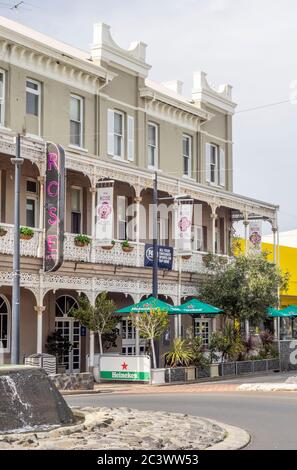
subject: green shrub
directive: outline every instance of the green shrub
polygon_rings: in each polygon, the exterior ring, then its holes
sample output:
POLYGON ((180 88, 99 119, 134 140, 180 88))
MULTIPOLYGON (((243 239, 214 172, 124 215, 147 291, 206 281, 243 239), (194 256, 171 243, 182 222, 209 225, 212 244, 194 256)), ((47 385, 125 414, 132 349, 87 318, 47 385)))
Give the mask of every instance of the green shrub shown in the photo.
POLYGON ((80 234, 78 236, 77 234, 74 240, 75 242, 76 243, 84 245, 89 245, 91 242, 91 240, 89 236, 80 234))
POLYGON ((20 227, 20 235, 28 236, 29 237, 33 237, 34 234, 34 230, 32 228, 28 227, 20 227))

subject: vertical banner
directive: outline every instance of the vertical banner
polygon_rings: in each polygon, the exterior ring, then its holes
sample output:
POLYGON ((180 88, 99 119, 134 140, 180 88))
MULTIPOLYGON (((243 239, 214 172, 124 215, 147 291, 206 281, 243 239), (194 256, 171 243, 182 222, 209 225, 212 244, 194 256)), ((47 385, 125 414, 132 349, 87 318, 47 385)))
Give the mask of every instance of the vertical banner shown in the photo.
POLYGON ((114 181, 104 181, 97 184, 97 195, 96 218, 96 232, 95 236, 98 241, 103 244, 110 244, 113 238, 113 191, 114 181))
POLYGON ((250 249, 256 252, 261 252, 262 232, 262 223, 259 219, 259 221, 250 221, 249 226, 249 241, 250 249))
POLYGON ((57 271, 63 263, 64 224, 65 198, 65 153, 63 148, 59 145, 51 143, 47 143, 46 150, 46 166, 45 189, 45 243, 44 272, 50 272, 57 271))
POLYGON ((178 206, 177 213, 177 246, 178 250, 183 252, 186 251, 192 251, 192 228, 193 206, 193 200, 187 200, 185 201, 181 201, 178 206))

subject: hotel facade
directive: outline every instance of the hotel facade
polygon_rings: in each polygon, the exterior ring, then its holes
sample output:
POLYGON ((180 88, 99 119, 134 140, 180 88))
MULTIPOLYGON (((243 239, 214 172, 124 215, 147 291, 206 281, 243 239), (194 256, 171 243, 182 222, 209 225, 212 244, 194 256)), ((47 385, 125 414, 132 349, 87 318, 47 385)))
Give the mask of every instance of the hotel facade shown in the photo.
MULTIPOLYGON (((144 267, 145 243, 152 242, 149 212, 155 175, 158 174, 158 196, 165 207, 176 203, 176 196, 185 195, 201 208, 199 220, 193 223, 191 249, 181 257, 174 238, 174 217, 171 212, 158 211, 158 238, 161 245, 173 247, 173 270, 159 270, 159 298, 175 305, 199 295, 199 284, 204 274, 203 258, 208 251, 224 257, 229 257, 233 221, 243 220, 246 230, 251 220, 262 219, 270 222, 276 247, 277 227, 277 206, 233 193, 232 120, 236 104, 232 101, 232 88, 228 84, 217 88, 210 85, 204 72, 194 72, 192 99, 186 99, 182 93, 182 84, 179 80, 158 84, 148 79, 150 68, 146 61, 146 45, 141 42, 133 43, 127 51, 121 48, 113 41, 108 24, 94 24, 93 42, 90 52, 83 52, 2 17, 0 21, 0 309, 0 340, 3 346, 5 362, 10 363, 11 339, 14 167, 10 160, 16 154, 16 134, 21 133, 21 155, 24 160, 21 170, 21 226, 33 228, 33 238, 21 240, 21 302, 20 307, 21 335, 20 339, 21 361, 29 354, 46 352, 47 336, 57 330, 75 346, 63 360, 68 371, 84 371, 92 364, 94 352, 98 351, 96 338, 70 315, 79 295, 84 293, 93 305, 99 292, 106 291, 118 308, 140 301, 152 293, 151 268, 144 267), (66 174, 65 207, 64 262, 57 272, 44 272, 46 142, 58 143, 65 149, 65 170, 66 174), (96 234, 96 214, 98 187, 104 181, 113 182, 113 247, 109 251, 103 247, 96 234), (85 246, 76 246, 77 234, 86 234, 91 242, 85 246), (132 234, 129 225, 131 214, 128 209, 132 205, 135 228, 132 234), (123 252, 122 241, 128 239, 133 250, 123 252)), ((118 353, 134 354, 139 343, 137 336, 126 315, 119 320, 118 353)), ((203 332, 206 347, 209 334, 219 326, 214 319, 197 318, 194 325, 196 333, 203 332)), ((170 330, 160 340, 160 354, 169 346, 174 334, 174 321, 170 321, 170 330)), ((140 341, 140 352, 145 351, 145 344, 140 341)), ((178 328, 186 328, 186 322, 178 328)))

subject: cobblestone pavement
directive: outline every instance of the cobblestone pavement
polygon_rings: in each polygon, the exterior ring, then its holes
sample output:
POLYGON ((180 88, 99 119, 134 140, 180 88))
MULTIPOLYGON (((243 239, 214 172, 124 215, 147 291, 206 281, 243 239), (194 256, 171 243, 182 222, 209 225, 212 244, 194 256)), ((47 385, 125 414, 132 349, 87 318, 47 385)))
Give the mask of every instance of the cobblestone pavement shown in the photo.
MULTIPOLYGON (((13 449, 52 450, 69 449, 126 449, 192 449, 201 450, 222 442, 227 436, 229 440, 229 431, 223 428, 220 423, 215 423, 210 420, 180 413, 173 413, 157 411, 140 411, 127 408, 92 408, 88 407, 76 411, 86 419, 73 426, 59 428, 45 432, 33 432, 17 434, 0 435, 0 449, 4 450, 13 449)), ((243 441, 245 446, 248 440, 245 435, 243 441)), ((242 439, 237 445, 242 446, 242 439)), ((237 429, 239 433, 244 431, 237 429)))

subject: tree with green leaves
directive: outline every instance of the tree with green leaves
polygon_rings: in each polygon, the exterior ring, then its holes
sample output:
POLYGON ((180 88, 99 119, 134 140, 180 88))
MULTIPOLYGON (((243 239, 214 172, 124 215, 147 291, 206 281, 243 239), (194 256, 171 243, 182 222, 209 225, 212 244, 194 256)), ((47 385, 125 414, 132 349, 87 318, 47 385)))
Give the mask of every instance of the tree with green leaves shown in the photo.
POLYGON ((139 334, 141 338, 146 339, 150 341, 152 354, 153 358, 153 365, 155 369, 157 367, 154 340, 160 338, 162 334, 166 331, 169 322, 168 319, 168 315, 166 311, 159 309, 152 309, 148 312, 140 312, 136 314, 131 314, 130 317, 133 326, 139 330, 139 334))
POLYGON ((89 300, 86 296, 81 295, 78 300, 78 308, 72 310, 72 315, 91 331, 98 333, 99 351, 102 355, 104 351, 103 342, 104 337, 110 337, 110 334, 115 331, 118 320, 114 313, 116 309, 113 301, 107 298, 107 292, 102 292, 96 297, 95 306, 92 306, 89 300))
POLYGON ((267 308, 277 306, 278 302, 278 291, 287 291, 289 276, 287 272, 283 273, 277 265, 267 260, 267 253, 250 253, 246 255, 240 254, 236 257, 232 259, 230 263, 222 264, 217 256, 209 255, 207 267, 208 271, 204 281, 199 286, 199 292, 202 300, 215 306, 222 309, 229 319, 247 320, 258 322, 266 318, 267 314, 267 308))

